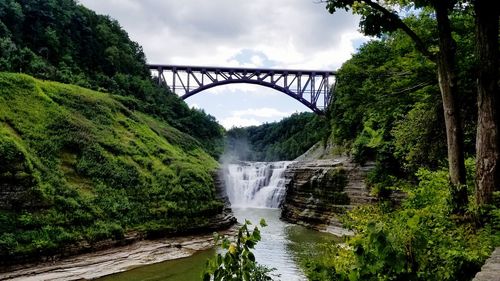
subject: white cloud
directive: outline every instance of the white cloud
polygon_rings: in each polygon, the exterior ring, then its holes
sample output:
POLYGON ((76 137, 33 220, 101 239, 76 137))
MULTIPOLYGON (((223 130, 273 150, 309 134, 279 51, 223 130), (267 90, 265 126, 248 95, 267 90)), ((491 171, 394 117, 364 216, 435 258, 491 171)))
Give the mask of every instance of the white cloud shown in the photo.
POLYGON ((261 123, 267 122, 271 122, 277 119, 281 119, 292 114, 294 112, 286 112, 280 111, 274 108, 249 108, 251 109, 239 110, 235 110, 231 111, 231 115, 222 119, 221 124, 227 129, 235 127, 242 127, 263 124, 261 123))
POLYGON ((262 67, 263 65, 263 61, 262 57, 257 55, 253 55, 251 58, 251 62, 257 67, 262 67))
MULTIPOLYGON (((305 65, 310 60, 322 62, 315 68, 337 68, 340 64, 336 57, 344 58, 352 53, 352 45, 344 45, 342 34, 360 34, 356 31, 359 18, 343 11, 339 11, 334 15, 330 15, 323 4, 312 1, 264 0, 244 1, 222 0, 203 1, 199 0, 159 0, 80 0, 81 3, 99 12, 108 14, 117 19, 130 34, 132 39, 137 41, 143 46, 149 61, 153 63, 224 65, 235 62, 230 59, 244 48, 260 51, 266 56, 284 66, 293 65, 305 65), (320 60, 315 58, 329 51, 336 55, 320 60)), ((251 60, 252 65, 259 66, 262 58, 256 57, 251 60)))
POLYGON ((227 129, 229 129, 235 127, 245 127, 249 126, 258 125, 262 123, 262 122, 254 118, 244 118, 237 116, 230 116, 220 121, 221 125, 227 129))
POLYGON ((290 115, 294 112, 283 112, 278 110, 274 108, 260 108, 256 109, 250 109, 234 111, 231 113, 235 116, 241 117, 242 116, 252 116, 265 118, 280 117, 285 117, 290 115))

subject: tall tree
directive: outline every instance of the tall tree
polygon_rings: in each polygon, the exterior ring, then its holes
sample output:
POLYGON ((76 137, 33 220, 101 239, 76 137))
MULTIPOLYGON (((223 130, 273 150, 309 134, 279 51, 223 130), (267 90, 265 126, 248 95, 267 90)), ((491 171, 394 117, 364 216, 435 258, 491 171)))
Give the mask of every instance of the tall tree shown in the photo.
POLYGON ((456 0, 417 0, 411 1, 401 0, 387 1, 357 0, 327 0, 327 8, 331 14, 338 9, 350 9, 354 12, 361 15, 360 27, 365 34, 378 36, 385 32, 391 32, 399 29, 405 32, 414 42, 417 49, 429 59, 437 64, 438 79, 442 98, 447 137, 448 157, 450 181, 457 188, 455 204, 463 208, 467 200, 466 190, 461 186, 465 184, 465 171, 463 147, 463 134, 458 107, 458 94, 455 57, 456 51, 456 45, 453 39, 449 17, 449 13, 456 4, 456 0), (436 14, 439 50, 436 56, 418 34, 409 26, 403 20, 396 10, 402 6, 412 6, 418 8, 433 8, 436 14))
POLYGON ((476 199, 478 204, 487 204, 491 202, 492 198, 492 192, 496 189, 500 189, 500 170, 499 166, 500 150, 500 134, 498 126, 500 123, 500 117, 498 112, 499 100, 498 76, 499 58, 499 14, 500 10, 498 1, 476 0, 473 3, 475 12, 476 32, 476 53, 478 69, 477 86, 478 110, 478 120, 476 142, 476 199))
MULTIPOLYGON (((444 116, 447 134, 449 172, 451 181, 453 185, 465 184, 465 171, 463 147, 463 133, 459 115, 458 102, 458 94, 455 57, 456 51, 456 44, 452 37, 451 27, 449 17, 449 10, 453 8, 455 0, 436 0, 431 1, 436 13, 437 24, 439 39, 439 52, 437 57, 438 79, 443 102, 444 116)), ((467 194, 462 195, 467 197, 467 194)))

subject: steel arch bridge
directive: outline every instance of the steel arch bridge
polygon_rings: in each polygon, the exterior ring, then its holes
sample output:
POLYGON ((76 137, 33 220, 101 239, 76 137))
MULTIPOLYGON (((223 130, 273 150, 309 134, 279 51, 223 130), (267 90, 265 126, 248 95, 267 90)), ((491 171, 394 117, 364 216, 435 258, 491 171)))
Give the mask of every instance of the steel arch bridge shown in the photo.
POLYGON ((312 70, 265 69, 255 68, 217 67, 194 66, 165 65, 151 64, 148 66, 153 76, 157 77, 159 86, 167 86, 174 92, 180 95, 183 100, 205 90, 218 86, 236 83, 243 83, 259 85, 277 90, 297 100, 319 115, 323 115, 331 100, 332 94, 332 90, 335 86, 336 78, 335 80, 336 72, 320 70, 316 71, 312 70))

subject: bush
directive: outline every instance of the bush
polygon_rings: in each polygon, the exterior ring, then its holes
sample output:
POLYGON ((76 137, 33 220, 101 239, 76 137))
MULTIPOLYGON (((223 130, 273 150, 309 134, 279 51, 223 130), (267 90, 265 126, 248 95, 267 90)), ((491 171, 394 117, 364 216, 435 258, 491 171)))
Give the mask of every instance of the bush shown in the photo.
MULTIPOLYGON (((258 264, 255 259, 254 254, 250 251, 256 246, 257 242, 261 240, 260 231, 257 226, 251 231, 248 229, 252 222, 246 221, 240 228, 235 242, 231 242, 227 237, 222 237, 216 233, 216 245, 219 245, 222 250, 227 252, 222 254, 218 253, 214 258, 208 261, 203 276, 204 281, 212 280, 217 281, 244 280, 245 281, 273 281, 269 273, 274 270, 258 264)), ((259 225, 264 228, 266 225, 265 221, 262 218, 259 225)))

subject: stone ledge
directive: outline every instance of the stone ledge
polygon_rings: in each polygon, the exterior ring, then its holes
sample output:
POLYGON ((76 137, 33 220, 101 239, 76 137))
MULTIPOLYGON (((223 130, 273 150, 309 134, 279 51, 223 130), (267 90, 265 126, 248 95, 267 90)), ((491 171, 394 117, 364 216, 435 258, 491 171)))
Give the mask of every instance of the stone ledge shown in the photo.
POLYGON ((481 271, 477 273, 473 281, 500 281, 500 247, 497 247, 493 252, 490 257, 490 258, 486 260, 485 264, 482 266, 481 271))
MULTIPOLYGON (((144 240, 128 245, 71 257, 58 261, 57 263, 49 262, 37 264, 25 265, 12 271, 0 273, 0 280, 21 281, 38 281, 42 280, 65 281, 89 280, 128 270, 132 268, 185 257, 192 255, 196 252, 208 249, 214 247, 214 238, 213 234, 205 234, 201 235, 194 235, 179 237, 164 238, 155 240, 144 240)), ((234 224, 232 227, 219 233, 223 235, 227 235, 231 237, 237 235, 238 227, 234 224)))

